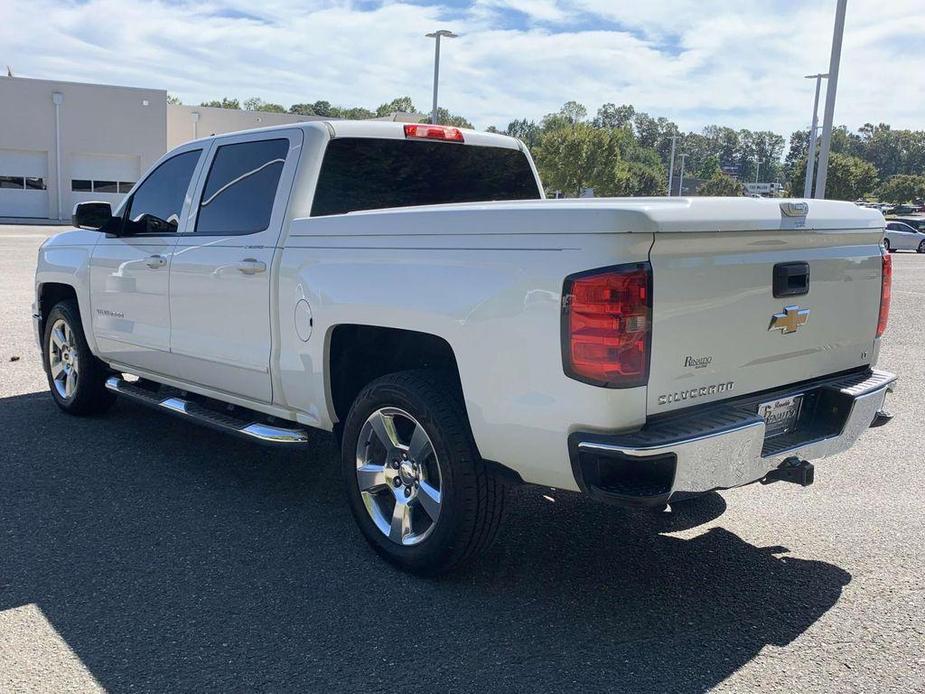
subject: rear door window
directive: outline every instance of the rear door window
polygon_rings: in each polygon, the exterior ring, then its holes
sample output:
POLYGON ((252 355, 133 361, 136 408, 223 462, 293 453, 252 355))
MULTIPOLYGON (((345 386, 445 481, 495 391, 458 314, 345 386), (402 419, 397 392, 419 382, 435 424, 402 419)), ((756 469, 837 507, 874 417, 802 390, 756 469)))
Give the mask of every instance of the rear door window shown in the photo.
POLYGON ((311 212, 312 216, 341 214, 353 211, 435 204, 509 200, 540 199, 540 194, 537 182, 526 155, 518 149, 396 139, 340 138, 329 142, 324 156, 311 212))
POLYGON ((260 232, 268 228, 280 178, 289 148, 289 139, 278 139, 253 141, 219 146, 213 160, 200 201, 196 233, 240 235, 260 232))

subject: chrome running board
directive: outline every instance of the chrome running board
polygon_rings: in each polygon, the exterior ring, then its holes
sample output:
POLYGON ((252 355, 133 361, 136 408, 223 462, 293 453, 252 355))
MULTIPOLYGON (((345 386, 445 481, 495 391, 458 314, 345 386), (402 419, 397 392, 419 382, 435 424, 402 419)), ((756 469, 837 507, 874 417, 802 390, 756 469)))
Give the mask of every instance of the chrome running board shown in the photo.
POLYGON ((188 400, 177 395, 178 391, 171 391, 170 394, 145 388, 112 375, 106 382, 106 388, 139 403, 174 414, 203 425, 257 442, 274 445, 303 445, 308 443, 308 433, 306 429, 297 427, 282 427, 260 421, 262 415, 237 407, 233 413, 226 413, 215 411, 193 400, 188 400))

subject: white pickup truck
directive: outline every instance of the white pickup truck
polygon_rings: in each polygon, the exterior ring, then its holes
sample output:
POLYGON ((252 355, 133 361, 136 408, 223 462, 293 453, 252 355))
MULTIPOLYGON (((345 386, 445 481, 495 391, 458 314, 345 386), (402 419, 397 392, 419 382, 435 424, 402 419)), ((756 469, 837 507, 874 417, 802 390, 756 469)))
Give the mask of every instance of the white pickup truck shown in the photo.
POLYGON ((889 420, 883 405, 896 377, 874 369, 889 309, 892 265, 881 245, 885 222, 879 212, 832 201, 683 198, 546 200, 532 160, 522 142, 503 136, 437 126, 345 121, 307 123, 196 140, 169 152, 139 181, 114 213, 107 203, 82 203, 74 209, 74 229, 49 239, 39 251, 34 319, 52 396, 63 411, 84 415, 104 412, 118 395, 257 441, 278 446, 310 444, 308 429, 332 430, 340 442, 347 499, 364 537, 387 559, 412 572, 446 571, 485 546, 496 533, 509 485, 527 483, 577 491, 610 503, 663 507, 670 499, 762 481, 812 482, 812 461, 848 449, 867 428, 889 420))

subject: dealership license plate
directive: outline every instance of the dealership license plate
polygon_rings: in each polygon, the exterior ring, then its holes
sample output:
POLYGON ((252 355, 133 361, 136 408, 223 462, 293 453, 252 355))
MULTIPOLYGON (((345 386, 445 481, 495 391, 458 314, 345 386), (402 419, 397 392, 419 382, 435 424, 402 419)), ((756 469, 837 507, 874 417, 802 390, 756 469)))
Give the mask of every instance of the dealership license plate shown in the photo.
POLYGON ((766 421, 766 437, 775 436, 791 432, 795 429, 799 418, 803 401, 803 395, 791 396, 793 397, 782 398, 759 405, 757 414, 766 421))

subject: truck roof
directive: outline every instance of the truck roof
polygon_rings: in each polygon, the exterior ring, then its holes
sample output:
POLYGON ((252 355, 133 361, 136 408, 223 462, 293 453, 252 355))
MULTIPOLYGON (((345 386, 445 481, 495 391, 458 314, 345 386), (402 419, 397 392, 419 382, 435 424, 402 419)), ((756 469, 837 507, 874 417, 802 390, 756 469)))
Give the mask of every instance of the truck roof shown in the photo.
MULTIPOLYGON (((407 123, 391 121, 359 120, 341 120, 331 119, 300 122, 249 129, 200 138, 196 141, 209 141, 213 139, 230 137, 246 133, 272 132, 296 129, 310 130, 326 130, 332 138, 348 137, 357 138, 406 139, 404 128, 407 123)), ((488 133, 466 128, 457 128, 464 136, 464 144, 482 146, 488 146, 523 150, 524 146, 518 139, 497 133, 488 133)))

